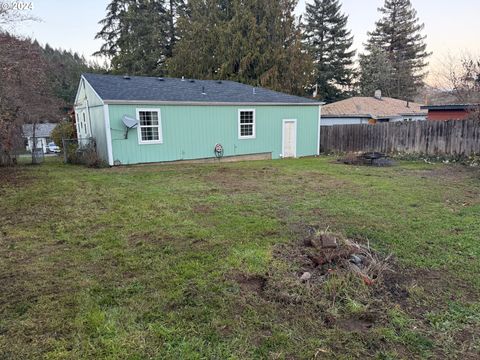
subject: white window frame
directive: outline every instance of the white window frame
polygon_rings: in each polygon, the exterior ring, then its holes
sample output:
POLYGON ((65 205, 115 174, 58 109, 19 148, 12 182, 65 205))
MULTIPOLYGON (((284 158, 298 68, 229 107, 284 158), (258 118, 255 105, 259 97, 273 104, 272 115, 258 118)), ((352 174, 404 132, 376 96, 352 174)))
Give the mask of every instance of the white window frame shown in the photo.
POLYGON ((241 140, 255 139, 256 137, 256 110, 254 109, 238 109, 238 138, 241 140), (243 112, 252 112, 253 114, 253 134, 248 136, 242 136, 241 133, 241 113, 243 112))
POLYGON ((138 123, 137 133, 138 137, 138 142, 140 145, 153 144, 163 144, 163 136, 162 125, 161 112, 159 108, 137 108, 136 111, 136 116, 138 123), (140 123, 140 112, 157 112, 158 116, 158 125, 148 126, 142 126, 140 123), (159 139, 157 140, 142 140, 141 129, 143 127, 157 127, 158 129, 159 139))

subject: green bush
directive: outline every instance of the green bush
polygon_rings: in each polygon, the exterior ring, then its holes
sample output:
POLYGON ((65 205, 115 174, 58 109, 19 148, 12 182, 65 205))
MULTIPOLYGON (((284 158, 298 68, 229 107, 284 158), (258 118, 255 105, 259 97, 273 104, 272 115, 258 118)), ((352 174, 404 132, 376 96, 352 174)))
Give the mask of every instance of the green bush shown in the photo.
POLYGON ((72 122, 68 121, 62 121, 54 128, 51 134, 51 137, 57 146, 58 145, 63 151, 63 144, 62 139, 71 139, 75 138, 75 132, 74 127, 72 122))

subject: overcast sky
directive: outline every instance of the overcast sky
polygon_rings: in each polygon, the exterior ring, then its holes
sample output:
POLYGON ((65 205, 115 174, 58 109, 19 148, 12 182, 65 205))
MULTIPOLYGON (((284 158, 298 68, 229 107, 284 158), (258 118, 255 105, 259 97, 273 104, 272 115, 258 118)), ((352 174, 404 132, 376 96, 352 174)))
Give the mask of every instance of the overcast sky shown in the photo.
MULTIPOLYGON (((99 49, 101 41, 93 39, 99 28, 98 21, 103 18, 108 0, 33 0, 33 14, 41 18, 41 22, 28 24, 17 28, 16 33, 36 38, 43 44, 48 43, 52 46, 76 51, 89 58, 93 52, 99 49)), ((480 0, 411 0, 421 21, 425 23, 425 31, 428 47, 434 54, 431 59, 432 67, 447 54, 465 53, 480 54, 480 22, 478 18, 480 11, 480 0)), ((350 16, 348 26, 355 37, 354 48, 361 51, 367 36, 367 31, 372 30, 375 22, 378 18, 377 8, 383 4, 383 0, 343 0, 343 11, 350 16)), ((302 14, 305 8, 305 3, 312 0, 299 0, 297 11, 298 15, 302 14)))

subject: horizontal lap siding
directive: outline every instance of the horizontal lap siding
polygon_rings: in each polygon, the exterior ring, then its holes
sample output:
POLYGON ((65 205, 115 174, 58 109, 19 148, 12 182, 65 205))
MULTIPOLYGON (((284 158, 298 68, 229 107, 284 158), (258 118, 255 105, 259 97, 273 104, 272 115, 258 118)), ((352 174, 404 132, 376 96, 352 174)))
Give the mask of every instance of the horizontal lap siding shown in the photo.
POLYGON ((318 106, 202 106, 185 106, 163 105, 156 106, 132 105, 109 105, 112 139, 113 159, 118 160, 123 164, 129 164, 210 158, 214 156, 214 147, 218 142, 224 146, 224 156, 246 155, 266 152, 271 153, 273 158, 278 158, 282 151, 282 119, 297 119, 297 156, 315 155, 317 146, 318 106), (138 145, 137 129, 130 129, 128 139, 124 139, 125 129, 121 120, 124 114, 136 118, 136 108, 159 108, 161 112, 163 139, 163 144, 138 145), (256 138, 245 140, 238 139, 238 109, 256 109, 256 138))

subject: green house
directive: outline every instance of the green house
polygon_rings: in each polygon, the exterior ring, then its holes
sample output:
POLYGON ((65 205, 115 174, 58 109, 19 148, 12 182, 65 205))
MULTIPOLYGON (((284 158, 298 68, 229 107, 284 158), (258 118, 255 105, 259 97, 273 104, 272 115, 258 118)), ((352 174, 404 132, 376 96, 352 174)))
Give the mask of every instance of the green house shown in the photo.
POLYGON ((111 165, 119 165, 220 158, 229 159, 281 158, 310 156, 319 154, 321 103, 308 99, 229 81, 197 80, 184 79, 84 74, 81 79, 75 102, 77 133, 79 139, 95 138, 98 155, 111 165))

